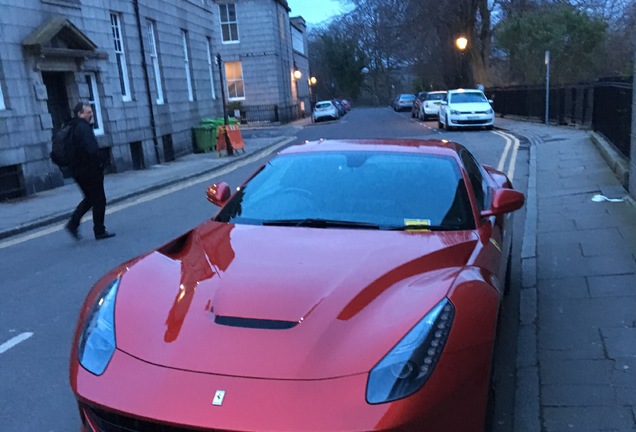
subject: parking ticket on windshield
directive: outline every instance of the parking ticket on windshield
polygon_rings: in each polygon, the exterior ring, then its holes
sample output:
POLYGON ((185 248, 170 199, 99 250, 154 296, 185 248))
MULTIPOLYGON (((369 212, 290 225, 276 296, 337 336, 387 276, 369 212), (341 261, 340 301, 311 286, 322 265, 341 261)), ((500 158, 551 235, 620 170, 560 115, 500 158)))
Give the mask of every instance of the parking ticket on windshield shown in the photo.
POLYGON ((429 230, 424 227, 430 225, 430 220, 428 219, 404 219, 404 225, 407 226, 413 226, 413 228, 406 229, 406 231, 427 231, 429 230))

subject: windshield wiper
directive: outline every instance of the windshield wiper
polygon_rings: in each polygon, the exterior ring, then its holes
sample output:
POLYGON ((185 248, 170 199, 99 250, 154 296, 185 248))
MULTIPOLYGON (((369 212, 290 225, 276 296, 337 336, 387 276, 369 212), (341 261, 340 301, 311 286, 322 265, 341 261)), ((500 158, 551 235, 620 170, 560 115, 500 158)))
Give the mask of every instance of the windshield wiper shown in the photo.
POLYGON ((438 225, 416 224, 410 225, 395 226, 383 228, 390 231, 438 231, 452 231, 463 230, 462 226, 452 225, 438 225))
POLYGON ((341 228, 364 229, 380 229, 379 225, 370 223, 336 220, 317 218, 307 218, 303 219, 292 219, 270 220, 263 221, 261 225, 270 226, 286 226, 301 227, 324 228, 341 228))

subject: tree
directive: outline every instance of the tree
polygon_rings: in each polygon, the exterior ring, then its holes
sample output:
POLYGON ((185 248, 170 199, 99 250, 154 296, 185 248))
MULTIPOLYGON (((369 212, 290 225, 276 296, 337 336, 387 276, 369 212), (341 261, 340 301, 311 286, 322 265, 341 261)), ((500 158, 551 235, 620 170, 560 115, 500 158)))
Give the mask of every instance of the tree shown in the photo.
POLYGON ((338 23, 334 22, 328 28, 312 33, 309 43, 309 52, 311 57, 312 71, 318 81, 317 95, 325 100, 337 97, 344 97, 354 100, 358 97, 364 78, 363 71, 367 62, 366 56, 359 46, 359 40, 351 34, 344 33, 337 29, 338 23))
POLYGON ((568 4, 561 4, 556 6, 544 7, 522 14, 505 18, 496 29, 496 46, 506 54, 508 70, 508 82, 519 84, 535 84, 543 82, 545 73, 544 56, 546 50, 551 52, 551 76, 554 83, 576 82, 595 78, 598 72, 595 60, 595 50, 603 40, 607 26, 604 21, 592 17, 568 4))

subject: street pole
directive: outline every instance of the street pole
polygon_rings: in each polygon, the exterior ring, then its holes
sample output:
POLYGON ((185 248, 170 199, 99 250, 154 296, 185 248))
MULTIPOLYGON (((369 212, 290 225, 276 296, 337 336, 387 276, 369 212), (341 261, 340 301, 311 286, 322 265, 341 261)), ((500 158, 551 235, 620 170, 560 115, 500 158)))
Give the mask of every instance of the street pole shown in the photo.
POLYGON ((225 82, 223 72, 223 64, 221 54, 217 52, 216 58, 219 71, 222 105, 223 109, 224 125, 224 132, 226 144, 227 152, 228 156, 233 156, 233 149, 227 132, 227 128, 229 123, 228 119, 228 115, 226 107, 225 82))
POLYGON ((545 108, 545 125, 549 125, 549 97, 550 75, 550 51, 545 51, 546 78, 546 85, 545 108))
POLYGON ((628 190, 632 198, 636 201, 636 51, 634 54, 634 66, 632 98, 632 121, 631 134, 630 165, 629 181, 628 190))

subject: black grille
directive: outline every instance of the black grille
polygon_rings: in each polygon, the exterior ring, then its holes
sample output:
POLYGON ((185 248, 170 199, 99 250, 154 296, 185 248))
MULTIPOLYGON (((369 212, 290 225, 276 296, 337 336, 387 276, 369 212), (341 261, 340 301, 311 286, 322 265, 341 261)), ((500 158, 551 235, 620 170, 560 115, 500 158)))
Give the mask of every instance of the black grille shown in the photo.
POLYGON ((489 122, 489 119, 483 119, 479 120, 455 120, 456 123, 464 125, 475 125, 484 124, 489 122))
POLYGON ((90 424, 96 426, 99 432, 204 432, 223 432, 215 429, 196 429, 176 426, 138 419, 106 411, 83 405, 82 410, 87 417, 90 424))

